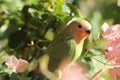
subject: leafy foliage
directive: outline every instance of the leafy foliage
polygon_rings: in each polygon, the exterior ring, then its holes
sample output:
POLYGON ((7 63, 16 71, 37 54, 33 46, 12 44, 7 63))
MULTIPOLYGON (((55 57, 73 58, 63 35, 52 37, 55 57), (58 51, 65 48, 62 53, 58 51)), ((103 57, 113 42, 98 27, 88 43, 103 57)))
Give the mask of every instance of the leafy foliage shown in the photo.
MULTIPOLYGON (((37 80, 42 79, 40 73, 36 69, 38 65, 38 60, 44 53, 44 51, 55 37, 58 34, 63 30, 68 21, 72 19, 74 17, 79 17, 83 18, 83 16, 79 13, 83 13, 84 17, 88 19, 92 25, 92 38, 86 41, 84 48, 84 50, 82 54, 81 61, 87 65, 89 69, 89 73, 88 74, 90 77, 96 73, 100 67, 104 67, 105 66, 107 61, 105 59, 104 55, 104 51, 102 47, 105 42, 105 41, 101 36, 101 32, 102 32, 100 27, 101 25, 104 21, 109 23, 110 24, 116 24, 120 23, 120 18, 119 14, 120 8, 115 4, 117 0, 111 0, 107 1, 101 0, 53 0, 0 0, 0 59, 0 79, 5 80, 37 80), (22 58, 28 60, 32 65, 32 67, 27 71, 23 73, 17 74, 18 73, 13 73, 7 69, 6 65, 5 64, 6 61, 10 55, 14 55, 18 57, 18 58, 22 58), (30 77, 26 76, 33 71, 35 71, 37 75, 31 74, 35 76, 30 77)), ((106 79, 104 80, 110 80, 107 78, 110 77, 106 73, 107 77, 101 76, 106 79)))

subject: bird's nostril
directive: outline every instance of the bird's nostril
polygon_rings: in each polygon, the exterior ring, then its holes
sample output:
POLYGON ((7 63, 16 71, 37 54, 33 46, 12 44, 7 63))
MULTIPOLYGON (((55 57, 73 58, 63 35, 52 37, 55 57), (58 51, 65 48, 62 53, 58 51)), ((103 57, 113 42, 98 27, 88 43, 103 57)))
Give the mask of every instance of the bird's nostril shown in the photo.
POLYGON ((86 30, 86 33, 90 34, 92 32, 90 30, 86 30))

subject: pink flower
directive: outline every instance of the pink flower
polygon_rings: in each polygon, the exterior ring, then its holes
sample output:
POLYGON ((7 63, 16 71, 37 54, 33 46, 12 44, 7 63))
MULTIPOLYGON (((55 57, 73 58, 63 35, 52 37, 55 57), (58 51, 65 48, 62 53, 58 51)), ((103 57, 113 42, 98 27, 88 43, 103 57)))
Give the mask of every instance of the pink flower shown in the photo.
POLYGON ((25 60, 21 59, 17 59, 15 56, 11 56, 6 63, 7 67, 13 71, 18 73, 23 72, 24 72, 29 65, 29 63, 25 60))
POLYGON ((102 30, 105 31, 102 35, 102 37, 108 40, 115 41, 115 40, 120 39, 120 24, 115 24, 117 25, 114 25, 110 27, 105 28, 106 26, 107 25, 102 25, 102 30))
POLYGON ((108 41, 103 45, 103 49, 104 48, 106 52, 105 51, 106 55, 106 58, 109 60, 113 60, 110 62, 113 62, 115 64, 120 64, 120 62, 117 61, 120 61, 119 58, 120 60, 120 24, 117 24, 112 26, 108 28, 106 29, 108 30, 103 30, 106 28, 103 28, 107 26, 105 25, 102 26, 103 31, 106 31, 104 32, 103 32, 102 37, 108 41))
MULTIPOLYGON (((120 66, 120 24, 117 24, 112 26, 108 28, 106 29, 108 30, 103 30, 107 28, 103 28, 107 26, 105 25, 102 26, 103 32, 102 37, 106 39, 108 41, 104 44, 103 48, 105 49, 105 53, 106 59, 110 60, 111 64, 114 66, 120 66)), ((109 69, 110 79, 111 80, 119 80, 120 78, 120 68, 111 68, 113 69, 109 69)))
POLYGON ((85 75, 85 70, 84 72, 85 68, 84 69, 82 63, 81 63, 78 61, 73 64, 70 69, 65 71, 65 67, 66 68, 68 64, 70 64, 71 61, 70 58, 65 58, 61 63, 58 68, 58 70, 62 71, 62 79, 60 80, 88 80, 86 76, 85 75))
POLYGON ((107 30, 109 27, 110 26, 106 23, 104 23, 101 27, 103 31, 103 32, 107 31, 107 30))

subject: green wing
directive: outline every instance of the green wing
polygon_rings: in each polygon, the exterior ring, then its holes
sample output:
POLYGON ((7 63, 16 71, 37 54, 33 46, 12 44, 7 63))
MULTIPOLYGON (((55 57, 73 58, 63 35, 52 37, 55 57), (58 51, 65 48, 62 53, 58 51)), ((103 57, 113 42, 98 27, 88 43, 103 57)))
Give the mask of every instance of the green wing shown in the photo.
POLYGON ((83 46, 83 42, 79 42, 81 43, 79 44, 78 45, 74 39, 72 39, 68 41, 68 43, 70 46, 69 54, 74 62, 76 60, 80 57, 82 50, 83 46))
POLYGON ((74 39, 70 39, 69 41, 68 39, 68 45, 70 46, 69 55, 72 59, 74 58, 76 50, 76 46, 77 44, 75 40, 74 39))
POLYGON ((80 56, 82 51, 83 45, 83 41, 85 40, 82 40, 78 45, 74 39, 70 39, 72 40, 69 40, 68 44, 70 45, 70 49, 69 52, 70 50, 69 54, 70 52, 69 56, 70 55, 72 60, 70 64, 67 64, 66 70, 70 70, 69 69, 80 56))
POLYGON ((59 35, 61 36, 57 36, 57 37, 51 44, 48 48, 47 54, 51 55, 50 56, 49 66, 49 70, 54 71, 60 63, 62 59, 63 60, 65 57, 70 56, 74 58, 75 51, 76 47, 76 43, 74 39, 73 40, 72 36, 65 34, 65 37, 64 34, 59 35))

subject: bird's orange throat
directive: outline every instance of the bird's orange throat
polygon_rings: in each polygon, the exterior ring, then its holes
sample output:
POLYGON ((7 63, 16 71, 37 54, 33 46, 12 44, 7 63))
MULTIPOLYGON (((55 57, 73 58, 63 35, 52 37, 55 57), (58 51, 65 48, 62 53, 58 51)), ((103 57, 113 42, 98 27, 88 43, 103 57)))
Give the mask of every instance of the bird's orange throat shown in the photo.
POLYGON ((82 30, 80 31, 78 31, 76 37, 77 37, 76 40, 78 44, 82 41, 83 42, 87 37, 84 31, 82 30))
POLYGON ((87 37, 83 37, 79 42, 78 44, 79 44, 83 45, 86 38, 87 37))

